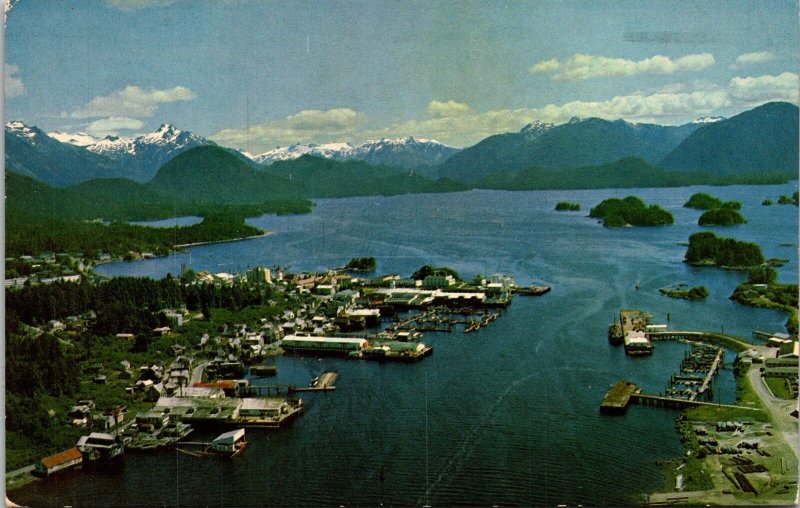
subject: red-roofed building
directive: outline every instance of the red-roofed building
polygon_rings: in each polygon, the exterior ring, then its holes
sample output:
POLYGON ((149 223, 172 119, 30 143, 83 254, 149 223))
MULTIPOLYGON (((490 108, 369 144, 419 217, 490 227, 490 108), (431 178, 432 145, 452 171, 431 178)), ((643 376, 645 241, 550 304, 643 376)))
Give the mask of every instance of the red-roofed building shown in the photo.
POLYGON ((82 463, 82 454, 76 447, 64 451, 44 458, 35 464, 35 472, 42 475, 47 476, 56 472, 76 465, 82 463))

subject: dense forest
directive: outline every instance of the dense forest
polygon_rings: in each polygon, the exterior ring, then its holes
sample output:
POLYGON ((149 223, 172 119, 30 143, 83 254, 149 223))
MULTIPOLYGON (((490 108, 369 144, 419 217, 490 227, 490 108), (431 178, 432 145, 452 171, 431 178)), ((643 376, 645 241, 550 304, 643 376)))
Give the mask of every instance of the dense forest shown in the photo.
POLYGON ((656 226, 672 224, 674 220, 671 214, 656 205, 647 206, 643 200, 635 196, 629 196, 623 199, 614 198, 606 199, 590 210, 589 216, 603 219, 603 225, 607 227, 623 227, 628 225, 637 226, 656 226))
POLYGON ((579 203, 567 202, 563 201, 557 203, 555 207, 555 211, 580 211, 581 207, 579 203))
POLYGON ((739 241, 731 238, 721 238, 710 232, 693 233, 689 238, 689 244, 685 257, 685 262, 697 264, 708 264, 723 267, 739 268, 756 266, 764 263, 764 256, 759 246, 755 243, 739 241))
POLYGON ((734 201, 724 202, 718 198, 709 194, 700 192, 692 195, 684 205, 687 208, 693 208, 703 210, 710 210, 722 208, 727 208, 736 210, 741 209, 741 203, 734 201))
POLYGON ((514 172, 493 173, 483 178, 475 187, 481 188, 507 190, 537 190, 660 187, 682 187, 696 185, 712 185, 781 184, 797 178, 796 174, 788 172, 756 173, 723 175, 689 172, 669 171, 651 165, 640 159, 629 157, 615 162, 596 166, 560 169, 552 169, 536 167, 514 172))
POLYGON ((698 224, 702 226, 716 225, 725 226, 743 224, 747 222, 743 215, 736 210, 731 208, 722 207, 708 210, 703 213, 698 220, 698 224))
POLYGON ((107 225, 95 222, 72 221, 28 216, 8 215, 6 223, 6 255, 13 256, 36 254, 43 252, 81 252, 93 259, 101 252, 122 256, 131 251, 140 252, 148 251, 157 254, 166 254, 176 245, 241 238, 264 234, 262 230, 246 224, 242 216, 231 214, 222 214, 206 217, 201 223, 188 226, 168 228, 155 228, 116 222, 107 225))

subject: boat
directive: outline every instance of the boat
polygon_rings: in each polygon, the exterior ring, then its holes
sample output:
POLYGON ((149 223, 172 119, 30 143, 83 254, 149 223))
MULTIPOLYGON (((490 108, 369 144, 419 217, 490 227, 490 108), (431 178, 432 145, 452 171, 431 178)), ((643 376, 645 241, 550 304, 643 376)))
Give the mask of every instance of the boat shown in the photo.
POLYGON ((247 442, 245 439, 245 428, 240 428, 221 434, 213 440, 209 449, 210 452, 225 456, 234 457, 241 453, 247 447, 247 442))
POLYGON ((533 284, 529 287, 515 288, 514 293, 524 296, 540 296, 552 290, 550 286, 533 284))

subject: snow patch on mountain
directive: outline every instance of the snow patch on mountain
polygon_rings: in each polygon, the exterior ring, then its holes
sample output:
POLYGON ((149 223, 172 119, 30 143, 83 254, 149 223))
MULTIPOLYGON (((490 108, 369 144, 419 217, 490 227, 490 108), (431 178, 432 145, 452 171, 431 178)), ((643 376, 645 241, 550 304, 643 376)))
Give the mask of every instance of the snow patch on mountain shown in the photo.
POLYGON ((84 132, 68 133, 56 130, 48 133, 50 137, 63 143, 67 143, 72 145, 85 147, 97 143, 100 139, 84 132))

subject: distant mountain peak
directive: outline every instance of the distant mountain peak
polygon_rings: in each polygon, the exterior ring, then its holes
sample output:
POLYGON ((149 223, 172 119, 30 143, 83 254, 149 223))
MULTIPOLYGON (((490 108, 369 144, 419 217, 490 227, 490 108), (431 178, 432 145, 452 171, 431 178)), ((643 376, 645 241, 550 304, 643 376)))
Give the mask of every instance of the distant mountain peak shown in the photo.
POLYGON ((711 117, 707 116, 703 116, 693 120, 691 123, 696 124, 702 124, 713 123, 721 121, 727 118, 720 116, 715 116, 711 117))
POLYGON ((538 120, 534 120, 523 127, 520 131, 520 133, 539 135, 554 127, 554 123, 545 122, 538 120))
POLYGON ((268 165, 278 161, 297 159, 305 155, 338 160, 358 159, 374 164, 383 164, 406 168, 425 166, 431 166, 442 162, 458 150, 431 139, 424 139, 408 136, 396 138, 384 138, 369 140, 359 144, 353 144, 345 142, 338 142, 323 144, 293 144, 286 147, 277 147, 264 153, 251 157, 255 162, 262 165, 268 165))

